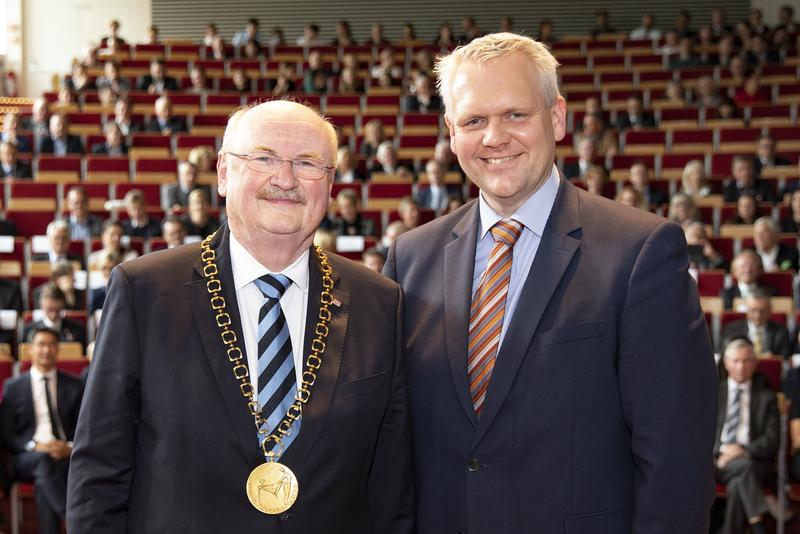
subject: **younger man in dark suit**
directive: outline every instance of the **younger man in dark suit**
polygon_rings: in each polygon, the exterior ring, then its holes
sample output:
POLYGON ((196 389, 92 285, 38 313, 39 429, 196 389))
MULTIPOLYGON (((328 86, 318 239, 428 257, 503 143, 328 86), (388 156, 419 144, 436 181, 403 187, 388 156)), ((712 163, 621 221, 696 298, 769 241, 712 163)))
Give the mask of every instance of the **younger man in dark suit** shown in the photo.
POLYGON ((172 135, 173 133, 186 131, 186 123, 181 119, 173 116, 171 100, 166 96, 161 96, 156 101, 154 105, 154 114, 148 122, 145 129, 151 132, 159 132, 163 135, 172 135))
POLYGON ((31 342, 37 330, 41 328, 49 328, 58 335, 59 341, 66 342, 79 342, 85 347, 86 339, 84 326, 61 316, 66 306, 66 299, 64 293, 55 284, 51 283, 40 291, 39 307, 44 314, 43 319, 34 322, 25 327, 23 335, 24 340, 31 342))
POLYGON ((176 79, 165 75, 165 64, 163 59, 159 58, 154 58, 150 64, 150 73, 142 77, 138 85, 138 89, 142 91, 146 91, 152 94, 155 93, 160 94, 166 91, 178 91, 178 85, 176 79))
POLYGON ((50 328, 40 327, 33 332, 31 344, 32 367, 30 371, 7 381, 4 388, 2 418, 3 437, 12 454, 13 467, 16 479, 34 483, 39 532, 43 534, 57 534, 61 531, 60 524, 65 516, 67 476, 72 446, 81 401, 83 385, 80 379, 56 369, 59 335, 50 328))

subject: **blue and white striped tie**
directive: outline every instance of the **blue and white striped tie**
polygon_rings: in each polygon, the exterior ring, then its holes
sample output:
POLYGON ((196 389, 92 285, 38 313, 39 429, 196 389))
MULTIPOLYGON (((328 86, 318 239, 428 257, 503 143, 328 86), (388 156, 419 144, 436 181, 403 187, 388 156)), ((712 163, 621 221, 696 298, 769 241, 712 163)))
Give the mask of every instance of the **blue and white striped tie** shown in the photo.
MULTIPOLYGON (((258 402, 262 410, 262 417, 267 421, 265 429, 268 436, 285 416, 295 397, 297 390, 293 352, 287 323, 280 305, 280 297, 291 284, 290 278, 280 274, 267 274, 254 281, 266 300, 260 309, 258 327, 258 402)), ((301 420, 296 420, 292 426, 290 434, 281 439, 282 449, 281 453, 287 449, 299 432, 301 420)), ((266 447, 267 451, 275 447, 272 440, 266 447)), ((259 445, 264 437, 259 433, 259 445)))
POLYGON ((736 438, 738 429, 741 419, 741 398, 743 391, 741 388, 736 388, 733 402, 727 411, 726 418, 725 433, 722 440, 722 444, 731 444, 736 443, 736 438))

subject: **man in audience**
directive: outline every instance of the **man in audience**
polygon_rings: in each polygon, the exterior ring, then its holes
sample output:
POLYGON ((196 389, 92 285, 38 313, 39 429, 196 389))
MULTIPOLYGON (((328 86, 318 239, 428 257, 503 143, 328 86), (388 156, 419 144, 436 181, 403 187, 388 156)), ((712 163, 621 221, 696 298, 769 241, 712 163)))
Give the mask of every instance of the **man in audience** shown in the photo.
POLYGON ((720 97, 718 88, 712 77, 709 75, 705 75, 698 78, 696 82, 695 93, 695 106, 699 108, 713 109, 719 106, 720 102, 720 97))
POLYGON ((210 203, 207 189, 195 189, 189 194, 188 201, 188 212, 182 215, 180 219, 184 225, 187 235, 206 237, 218 229, 220 225, 220 221, 210 213, 210 203))
POLYGON ((28 153, 33 152, 33 148, 28 138, 19 134, 20 124, 20 118, 18 113, 13 112, 5 113, 2 129, 2 133, 0 136, 0 140, 7 142, 12 142, 16 144, 19 152, 28 153))
POLYGON ((425 172, 429 186, 425 188, 418 184, 418 190, 415 200, 421 208, 434 210, 437 214, 447 209, 449 198, 454 195, 461 195, 460 190, 458 185, 446 185, 444 181, 445 175, 444 169, 441 163, 433 158, 426 163, 425 172))
POLYGON ((641 194, 648 206, 659 206, 668 202, 668 197, 666 193, 661 190, 653 188, 650 184, 650 170, 646 162, 642 161, 637 161, 630 167, 629 174, 629 180, 634 189, 641 194))
POLYGON ((787 271, 798 271, 798 251, 795 245, 790 246, 779 241, 779 233, 780 229, 777 223, 769 216, 763 216, 756 220, 753 226, 753 233, 754 247, 762 261, 764 272, 787 271))
POLYGON ((746 308, 746 319, 733 321, 725 325, 721 335, 722 341, 720 347, 720 352, 735 338, 748 338, 753 346, 754 352, 757 357, 772 357, 789 358, 792 352, 790 338, 787 328, 769 319, 772 311, 769 295, 761 291, 757 290, 748 295, 744 300, 746 308))
POLYGON ((644 110, 642 97, 639 93, 629 96, 626 102, 626 109, 618 113, 617 126, 620 131, 629 130, 627 129, 639 130, 643 128, 656 128, 655 119, 652 112, 644 110))
POLYGON ((603 157, 615 155, 618 149, 618 134, 613 130, 606 128, 603 116, 599 113, 588 113, 583 116, 581 132, 575 133, 573 137, 576 144, 583 138, 591 139, 594 143, 598 155, 603 157))
POLYGON ((19 159, 16 145, 13 142, 3 141, 0 144, 0 167, 2 170, 2 177, 15 178, 32 178, 32 169, 30 164, 19 159))
POLYGON ((38 253, 33 253, 31 257, 31 261, 48 261, 51 265, 60 260, 65 260, 84 264, 83 257, 70 251, 70 234, 71 236, 70 224, 65 220, 58 219, 49 223, 46 229, 46 235, 48 239, 49 248, 48 252, 38 253))
POLYGON ((337 154, 336 171, 333 180, 337 183, 356 183, 363 182, 366 178, 357 170, 358 158, 346 144, 338 148, 337 154))
POLYGON ((66 198, 66 205, 69 215, 64 219, 70 227, 70 240, 77 241, 81 240, 86 241, 94 237, 99 237, 102 231, 102 226, 103 222, 101 218, 94 215, 89 212, 89 200, 86 190, 81 186, 74 186, 69 189, 66 198))
POLYGON ((99 91, 107 88, 111 90, 114 94, 118 95, 127 94, 130 90, 130 82, 127 78, 123 78, 119 73, 119 65, 113 60, 105 61, 104 68, 104 74, 97 79, 96 84, 99 91))
POLYGON ((138 121, 134 121, 132 117, 130 101, 127 97, 122 97, 117 99, 115 106, 114 122, 119 128, 123 136, 127 137, 143 129, 142 123, 138 121))
POLYGON ((365 266, 376 272, 381 273, 385 263, 385 258, 376 247, 372 247, 365 250, 362 254, 362 261, 365 266))
POLYGON ((735 298, 745 298, 757 290, 759 290, 771 296, 774 295, 774 288, 759 283, 759 278, 763 271, 763 265, 760 257, 753 249, 745 249, 736 255, 731 265, 731 274, 734 279, 734 283, 731 287, 722 289, 721 292, 725 309, 730 310, 733 308, 733 302, 735 298))
POLYGON ((609 14, 607 10, 603 9, 599 10, 596 10, 594 14, 595 20, 595 24, 591 32, 592 39, 596 39, 600 35, 611 33, 616 33, 616 30, 610 26, 609 19, 609 14))
POLYGON ((40 142, 39 151, 42 154, 53 154, 57 156, 61 156, 69 154, 83 154, 84 151, 83 144, 79 136, 68 133, 69 126, 66 115, 58 113, 51 116, 49 122, 49 136, 43 137, 40 142))
POLYGON ((440 97, 433 92, 431 79, 423 74, 415 76, 413 88, 414 92, 406 97, 406 112, 413 113, 424 113, 439 112, 442 106, 440 97))
POLYGON ((376 152, 375 160, 370 171, 370 175, 377 173, 382 173, 396 175, 408 178, 414 178, 409 169, 404 166, 399 164, 396 150, 392 141, 387 140, 380 143, 376 152))
POLYGON ((646 12, 642 17, 640 26, 631 31, 630 36, 630 40, 646 40, 657 41, 661 36, 661 31, 655 27, 655 15, 646 12))
POLYGON ((397 237, 410 229, 404 224, 402 220, 396 220, 389 224, 386 228, 380 243, 376 247, 381 254, 386 257, 392 244, 397 237))
POLYGON ((208 185, 201 185, 197 183, 197 167, 193 164, 187 161, 181 161, 178 166, 178 175, 176 183, 166 184, 162 186, 162 208, 165 210, 171 210, 188 207, 188 202, 189 194, 196 189, 204 189, 210 196, 210 189, 208 185))
POLYGON ((596 156, 595 146, 592 139, 585 137, 576 142, 576 152, 578 157, 577 161, 564 162, 563 169, 564 176, 568 179, 576 179, 583 175, 594 163, 596 156))
POLYGON ((125 235, 132 237, 139 237, 144 238, 159 237, 161 234, 161 224, 159 220, 148 215, 146 208, 146 202, 143 193, 137 189, 128 191, 125 196, 125 208, 129 219, 123 220, 123 227, 125 235))
POLYGON ((97 155, 124 156, 128 154, 128 147, 123 136, 119 125, 115 122, 109 122, 104 126, 105 141, 103 142, 94 144, 91 148, 91 153, 97 155))
POLYGON ((150 61, 149 74, 142 76, 137 87, 141 91, 146 91, 151 94, 161 94, 167 91, 178 91, 178 84, 175 78, 166 76, 165 65, 164 60, 160 58, 155 58, 150 61))
POLYGON ((247 22, 244 30, 235 33, 231 42, 234 47, 243 47, 249 41, 254 40, 260 44, 261 44, 262 40, 259 32, 260 28, 258 19, 254 18, 250 18, 247 22))
POLYGON ((47 99, 43 97, 37 97, 32 104, 32 115, 23 122, 23 129, 32 131, 34 135, 34 143, 38 150, 40 140, 49 134, 49 116, 47 99))
POLYGON ((365 236, 375 236, 375 230, 374 221, 361 216, 358 207, 358 198, 355 192, 351 189, 343 189, 338 194, 336 198, 336 205, 338 209, 338 215, 333 222, 333 228, 336 234, 340 236, 352 235, 365 236))
POLYGON ((85 347, 86 338, 84 325, 63 317, 63 313, 66 308, 66 300, 63 291, 52 282, 42 290, 38 306, 43 313, 42 319, 33 322, 26 326, 23 332, 23 339, 28 342, 32 342, 37 329, 44 327, 51 329, 56 333, 60 342, 78 342, 85 347))
POLYGON ((773 474, 780 436, 776 395, 763 381, 752 380, 757 368, 757 358, 751 343, 744 338, 733 339, 725 348, 723 360, 728 379, 720 381, 717 417, 717 431, 714 450, 716 481, 726 485, 726 501, 725 520, 721 533, 736 534, 749 531, 755 534, 765 534, 763 519, 769 510, 764 497, 763 484, 773 474))
POLYGON ((163 135, 171 135, 174 133, 186 131, 186 124, 183 119, 173 116, 171 99, 167 96, 161 96, 156 101, 154 105, 154 114, 150 119, 146 126, 145 131, 159 132, 163 135))
POLYGON ((753 158, 753 173, 755 177, 760 177, 762 173, 762 169, 766 167, 781 166, 786 166, 792 164, 783 157, 776 156, 775 151, 775 147, 776 143, 774 138, 768 133, 764 133, 759 138, 755 155, 753 158))
POLYGON ((437 142, 434 148, 434 160, 440 163, 443 168, 445 173, 450 172, 459 172, 463 177, 463 172, 457 160, 453 156, 449 141, 444 139, 437 142))
POLYGON ((67 475, 83 388, 81 379, 56 369, 59 348, 57 332, 45 327, 39 327, 34 331, 31 339, 30 354, 32 366, 29 371, 7 381, 4 386, 2 418, 4 442, 10 451, 15 477, 19 480, 34 483, 38 531, 42 534, 59 534, 66 510, 67 475))
POLYGON ((775 194, 770 183, 755 177, 753 167, 753 161, 752 157, 743 155, 735 155, 732 159, 731 176, 724 185, 723 190, 723 197, 726 202, 736 202, 740 194, 745 193, 750 194, 755 197, 758 202, 775 202, 775 194))
POLYGON ((162 228, 162 236, 169 249, 177 246, 183 245, 187 234, 186 229, 181 219, 174 215, 168 215, 163 219, 161 224, 162 228))

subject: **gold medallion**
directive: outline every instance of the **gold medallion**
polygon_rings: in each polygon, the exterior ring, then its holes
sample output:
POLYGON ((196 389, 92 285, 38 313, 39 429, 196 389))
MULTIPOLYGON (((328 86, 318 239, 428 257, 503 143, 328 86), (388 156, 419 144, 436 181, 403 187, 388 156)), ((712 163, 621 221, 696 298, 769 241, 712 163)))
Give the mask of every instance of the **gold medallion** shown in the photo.
POLYGON ((276 462, 266 462, 254 468, 248 478, 246 487, 248 498, 254 507, 265 514, 279 514, 289 509, 297 499, 299 489, 297 479, 292 471, 286 465, 276 462))

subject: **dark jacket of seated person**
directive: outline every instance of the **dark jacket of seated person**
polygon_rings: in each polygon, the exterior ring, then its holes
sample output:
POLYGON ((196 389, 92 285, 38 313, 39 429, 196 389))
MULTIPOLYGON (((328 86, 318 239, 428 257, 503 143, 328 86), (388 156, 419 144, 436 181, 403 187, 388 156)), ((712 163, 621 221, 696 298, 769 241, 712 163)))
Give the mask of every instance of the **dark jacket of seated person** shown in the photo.
POLYGON ((84 151, 83 144, 79 136, 68 134, 59 141, 56 140, 49 136, 41 138, 39 152, 42 154, 54 154, 59 155, 59 146, 64 149, 66 154, 83 154, 84 151))

